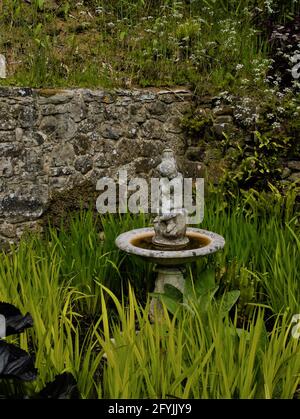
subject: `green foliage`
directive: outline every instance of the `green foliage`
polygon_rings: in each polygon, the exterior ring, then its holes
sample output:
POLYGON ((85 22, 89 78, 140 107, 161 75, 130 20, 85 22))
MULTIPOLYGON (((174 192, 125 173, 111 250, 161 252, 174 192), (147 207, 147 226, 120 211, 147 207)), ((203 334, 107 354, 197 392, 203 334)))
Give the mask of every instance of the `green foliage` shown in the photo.
MULTIPOLYGON (((227 239, 225 249, 212 257, 206 257, 189 266, 184 294, 167 285, 161 298, 165 305, 162 321, 152 324, 149 319, 148 292, 153 289, 154 276, 151 265, 120 253, 113 243, 120 232, 150 224, 144 216, 96 216, 90 211, 68 216, 59 229, 49 226, 44 236, 25 236, 18 247, 12 246, 9 253, 0 253, 0 300, 9 301, 32 315, 35 327, 17 338, 7 339, 36 354, 36 364, 40 372, 38 382, 27 386, 28 395, 40 389, 58 373, 69 370, 76 377, 82 398, 294 398, 299 392, 300 363, 298 341, 291 336, 291 317, 300 312, 300 260, 298 187, 294 185, 283 195, 279 184, 282 158, 299 158, 299 98, 287 95, 281 100, 276 89, 265 91, 265 79, 268 69, 267 42, 262 33, 257 32, 255 6, 262 8, 261 15, 279 22, 292 18, 300 6, 291 0, 272 2, 273 14, 264 0, 203 0, 195 2, 140 0, 65 2, 55 9, 47 0, 33 0, 31 4, 20 0, 3 0, 0 5, 1 50, 8 58, 9 78, 0 83, 36 86, 141 86, 191 84, 196 94, 211 93, 228 87, 242 96, 252 91, 255 100, 260 102, 260 114, 253 127, 240 121, 240 133, 253 131, 251 138, 225 136, 220 149, 225 154, 230 150, 230 169, 219 186, 218 195, 230 196, 230 201, 208 195, 204 222, 200 226, 219 233, 227 239)), ((209 112, 198 114, 193 111, 183 119, 183 127, 194 142, 210 139, 213 120, 209 112)))
POLYGON ((101 311, 106 312, 102 326, 104 333, 97 335, 99 343, 105 350, 107 362, 104 366, 103 377, 103 396, 107 398, 193 398, 293 398, 299 383, 300 361, 297 341, 291 337, 291 324, 286 316, 278 316, 271 331, 267 333, 264 324, 262 312, 258 312, 256 318, 248 328, 237 329, 236 320, 230 321, 222 312, 218 313, 209 309, 205 318, 195 309, 196 316, 186 311, 183 316, 176 314, 171 318, 166 309, 160 321, 152 325, 149 320, 149 305, 142 309, 130 290, 128 307, 124 307, 114 296, 109 293, 117 308, 120 320, 109 333, 108 313, 103 306, 101 311))
POLYGON ((200 227, 221 233, 226 239, 225 249, 213 256, 202 258, 189 267, 184 296, 172 288, 166 289, 174 304, 173 315, 168 314, 169 301, 165 301, 163 321, 152 324, 149 319, 149 300, 146 295, 154 288, 152 266, 140 260, 120 254, 113 243, 117 235, 126 230, 150 225, 145 216, 120 215, 103 217, 96 216, 91 211, 68 214, 58 230, 50 226, 43 236, 24 236, 19 246, 11 248, 10 252, 0 254, 0 300, 11 302, 25 312, 30 311, 34 321, 34 328, 17 337, 7 339, 27 351, 36 353, 36 366, 39 370, 39 377, 36 383, 26 385, 28 395, 39 390, 58 373, 70 371, 77 380, 80 392, 83 398, 155 397, 252 398, 293 398, 297 392, 299 373, 298 341, 292 338, 290 321, 293 315, 300 312, 300 297, 299 274, 300 270, 299 215, 295 209, 295 195, 291 192, 284 198, 274 190, 272 203, 267 207, 268 198, 254 191, 243 200, 239 199, 233 204, 210 195, 206 199, 205 218, 200 227), (267 308, 265 313, 259 311, 260 306, 267 308))
POLYGON ((281 176, 282 170, 281 165, 283 155, 286 155, 290 146, 289 138, 283 137, 273 138, 272 134, 267 133, 263 134, 255 131, 252 142, 243 145, 233 140, 231 141, 224 133, 225 139, 222 144, 226 148, 230 147, 232 153, 234 164, 231 170, 226 171, 221 183, 224 188, 230 190, 249 189, 253 187, 260 190, 266 190, 270 182, 275 183, 281 180, 281 176))
MULTIPOLYGON (((217 284, 221 286, 221 291, 238 289, 242 292, 238 307, 242 315, 251 312, 252 304, 258 303, 267 305, 277 313, 288 308, 294 313, 298 313, 300 297, 298 283, 300 267, 297 255, 298 251, 292 234, 299 235, 299 208, 295 198, 300 191, 292 189, 285 197, 278 193, 261 194, 256 191, 251 191, 242 198, 237 198, 235 204, 231 201, 225 201, 206 198, 205 217, 201 227, 220 233, 225 237, 226 243, 224 250, 216 254, 214 259, 217 267, 217 284), (281 266, 277 272, 273 269, 279 265, 281 266), (278 260, 278 265, 271 263, 278 260), (272 289, 272 293, 266 289, 272 289)), ((200 277, 200 273, 205 267, 204 261, 198 261, 193 271, 194 278, 200 277)))
POLYGON ((229 134, 225 134, 220 146, 228 164, 227 169, 220 183, 220 189, 229 193, 237 194, 239 190, 248 190, 252 188, 262 191, 267 191, 271 183, 276 190, 284 191, 287 187, 288 182, 282 181, 289 176, 289 172, 285 175, 284 164, 289 160, 299 160, 300 156, 299 140, 300 126, 298 122, 299 100, 298 95, 288 89, 283 93, 277 88, 270 88, 263 91, 264 95, 258 99, 255 95, 260 92, 255 92, 242 98, 234 99, 230 95, 226 98, 232 102, 234 117, 234 122, 238 129, 229 134))
POLYGON ((191 138, 197 141, 204 139, 204 137, 210 134, 209 128, 213 125, 213 120, 212 116, 208 112, 204 113, 195 111, 197 110, 192 109, 186 113, 182 119, 181 124, 187 135, 191 138))
POLYGON ((171 86, 191 83, 199 92, 209 82, 217 89, 229 86, 240 86, 242 78, 251 73, 253 59, 261 56, 266 42, 260 39, 253 23, 254 15, 245 8, 234 2, 195 2, 142 0, 138 1, 119 0, 114 2, 94 1, 76 2, 72 0, 55 5, 45 0, 33 0, 30 5, 22 0, 4 0, 0 6, 0 27, 7 36, 0 39, 0 47, 9 58, 9 78, 0 84, 29 85, 34 87, 57 86, 107 86, 109 82, 113 86, 131 86, 137 84, 143 86, 171 86), (43 39, 47 41, 47 47, 41 51, 37 50, 31 30, 39 24, 43 25, 43 39), (245 68, 244 74, 237 74, 235 69, 238 64, 243 64, 245 68), (73 37, 72 45, 69 44, 69 37, 73 37), (40 52, 42 58, 35 63, 40 52))
POLYGON ((216 284, 215 276, 216 278, 215 269, 207 268, 201 272, 195 281, 192 277, 186 279, 183 293, 169 283, 164 286, 164 293, 154 293, 150 295, 160 298, 167 308, 173 315, 181 308, 191 311, 195 315, 198 313, 205 313, 212 307, 223 315, 226 316, 235 304, 240 296, 240 291, 238 290, 227 291, 222 295, 217 296, 216 294, 219 288, 216 284))
POLYGON ((109 2, 104 0, 74 1, 54 2, 50 0, 33 0, 29 3, 22 0, 3 0, 0 5, 0 29, 5 36, 0 38, 0 48, 8 57, 8 78, 0 84, 27 85, 34 87, 86 86, 172 86, 180 84, 191 84, 197 93, 201 92, 209 86, 212 91, 229 88, 239 91, 244 85, 245 79, 252 89, 266 84, 256 78, 257 63, 267 58, 269 43, 264 30, 268 20, 281 22, 292 18, 299 8, 292 1, 285 4, 273 1, 274 12, 270 11, 266 1, 246 0, 186 1, 120 0, 109 2), (48 70, 40 73, 42 63, 33 67, 37 47, 32 37, 32 28, 41 23, 43 27, 43 36, 49 38, 48 46, 44 52, 48 70), (69 37, 73 37, 72 46, 69 45, 69 37))

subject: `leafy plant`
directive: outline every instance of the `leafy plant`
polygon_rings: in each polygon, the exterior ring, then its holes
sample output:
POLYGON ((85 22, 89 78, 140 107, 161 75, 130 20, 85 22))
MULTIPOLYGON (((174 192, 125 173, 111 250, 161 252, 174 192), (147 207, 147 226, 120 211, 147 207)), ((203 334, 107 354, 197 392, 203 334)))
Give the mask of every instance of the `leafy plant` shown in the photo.
POLYGON ((182 118, 181 124, 188 136, 198 143, 200 139, 203 140, 208 133, 209 135, 209 129, 213 124, 213 120, 212 116, 208 112, 204 113, 202 112, 200 113, 196 110, 192 109, 184 115, 183 120, 182 118))
MULTIPOLYGON (((61 228, 50 226, 44 235, 23 236, 18 247, 13 245, 8 253, 0 253, 0 300, 10 301, 24 312, 30 312, 35 326, 34 330, 28 329, 6 342, 18 345, 23 351, 36 353, 35 367, 40 371, 36 381, 25 384, 27 395, 37 394, 61 372, 69 372, 75 377, 81 398, 124 397, 203 397, 207 398, 230 397, 296 397, 298 382, 298 341, 292 338, 290 332, 292 315, 299 312, 299 216, 297 211, 296 190, 291 190, 284 198, 275 188, 270 196, 252 190, 242 197, 229 201, 211 192, 206 198, 205 217, 200 227, 218 232, 225 237, 226 245, 222 252, 201 259, 188 268, 186 295, 176 293, 176 297, 171 294, 174 314, 170 315, 165 304, 163 324, 152 324, 149 319, 149 301, 146 294, 154 288, 154 277, 151 264, 120 254, 114 244, 116 236, 124 231, 150 224, 145 216, 115 215, 96 217, 91 210, 68 214, 62 219, 61 228), (239 293, 239 297, 234 306, 234 310, 229 310, 239 293)), ((12 395, 16 390, 15 386, 9 390, 12 395)), ((168 292, 177 291, 169 287, 168 292)))
POLYGON ((234 159, 232 157, 232 167, 224 173, 223 179, 221 180, 221 184, 224 189, 238 191, 239 189, 246 190, 252 188, 260 190, 268 190, 270 183, 278 186, 281 179, 282 167, 281 169, 282 156, 286 154, 290 146, 289 138, 283 136, 276 138, 270 133, 262 134, 256 131, 252 141, 243 146, 235 140, 229 141, 227 136, 227 148, 230 143, 231 150, 235 150, 234 159))
POLYGON ((151 295, 155 297, 159 297, 163 302, 171 313, 175 314, 180 307, 192 311, 196 308, 198 313, 206 313, 211 306, 224 315, 228 314, 237 301, 240 295, 240 291, 238 290, 227 291, 221 296, 216 296, 219 286, 216 285, 215 276, 216 278, 215 269, 207 268, 200 273, 197 279, 193 281, 192 277, 186 278, 183 293, 171 284, 165 284, 164 289, 164 293, 152 293, 151 295))
POLYGON ((263 312, 258 311, 255 320, 244 329, 236 328, 236 318, 232 321, 225 315, 209 308, 205 319, 198 311, 196 307, 193 313, 187 310, 184 314, 177 312, 171 317, 165 307, 161 321, 152 324, 149 319, 149 303, 143 309, 137 302, 133 292, 129 289, 129 303, 127 307, 108 290, 103 287, 103 292, 108 293, 115 305, 118 312, 118 319, 111 328, 104 296, 102 300, 103 316, 100 329, 96 334, 99 344, 104 348, 106 356, 103 372, 103 395, 107 398, 225 398, 294 398, 299 384, 300 359, 297 341, 290 336, 291 325, 287 316, 278 316, 271 331, 267 333, 264 325, 263 312))

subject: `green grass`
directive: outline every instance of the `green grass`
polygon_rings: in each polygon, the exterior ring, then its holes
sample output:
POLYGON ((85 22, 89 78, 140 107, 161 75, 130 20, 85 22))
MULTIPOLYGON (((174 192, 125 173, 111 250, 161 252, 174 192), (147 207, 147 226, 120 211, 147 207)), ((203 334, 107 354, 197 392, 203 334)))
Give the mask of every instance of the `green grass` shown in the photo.
POLYGON ((103 373, 103 397, 124 398, 278 398, 293 398, 299 383, 300 359, 297 339, 290 338, 291 326, 286 316, 276 318, 275 324, 270 333, 266 333, 262 312, 258 312, 255 319, 247 329, 238 329, 236 323, 209 310, 208 317, 202 318, 200 314, 194 316, 189 313, 175 315, 172 319, 166 311, 160 323, 150 324, 148 317, 149 305, 144 309, 139 306, 132 292, 129 292, 129 308, 124 307, 112 296, 117 307, 120 320, 110 335, 108 331, 108 315, 103 315, 103 324, 104 336, 97 335, 99 343, 105 350, 107 357, 103 373), (139 333, 134 332, 136 323, 139 333), (110 340, 113 335, 114 341, 110 340))
POLYGON ((205 217, 202 226, 223 235, 227 241, 224 250, 191 266, 187 273, 193 280, 201 278, 201 271, 208 266, 215 269, 219 297, 227 290, 238 289, 241 294, 237 304, 226 317, 212 306, 204 312, 197 309, 197 301, 192 310, 179 309, 173 317, 165 311, 164 320, 153 325, 148 319, 149 303, 148 294, 154 287, 152 266, 132 257, 119 253, 114 244, 115 237, 123 231, 150 224, 145 215, 96 217, 91 211, 69 214, 59 230, 50 226, 44 234, 24 237, 18 247, 12 247, 10 252, 0 254, 0 299, 15 304, 23 313, 30 311, 35 325, 18 338, 22 347, 36 354, 36 364, 40 373, 37 382, 26 386, 28 392, 40 389, 59 372, 70 371, 76 377, 82 397, 133 398, 155 397, 212 398, 292 398, 297 392, 300 365, 297 339, 291 338, 292 316, 300 312, 299 213, 295 212, 293 197, 271 204, 267 212, 263 199, 259 201, 254 193, 245 201, 239 200, 229 208, 225 202, 208 195, 205 217))
MULTIPOLYGON (((85 313, 92 317, 99 312, 100 298, 98 283, 103 283, 114 292, 121 294, 124 285, 126 289, 128 279, 146 292, 152 284, 147 284, 145 278, 150 276, 151 268, 135 258, 128 258, 117 249, 114 242, 119 234, 130 229, 145 226, 146 220, 142 214, 134 218, 130 215, 120 216, 109 215, 105 218, 95 214, 91 211, 82 211, 75 214, 65 214, 59 229, 49 226, 43 237, 35 235, 28 235, 23 239, 18 247, 12 247, 12 252, 2 255, 0 267, 0 275, 10 283, 6 299, 17 293, 18 288, 27 299, 30 293, 38 299, 42 305, 47 295, 47 289, 51 291, 51 285, 47 282, 51 277, 52 286, 64 287, 69 286, 84 294, 84 299, 79 298, 78 304, 85 313), (122 264, 125 258, 127 263, 122 264), (125 275, 127 280, 122 280, 125 275)), ((17 301, 13 302, 18 306, 23 306, 23 302, 19 301, 20 295, 17 301)))
POLYGON ((247 79, 252 89, 262 85, 265 74, 257 75, 257 69, 267 56, 268 42, 256 25, 257 17, 277 19, 281 22, 299 11, 296 3, 290 0, 283 3, 276 0, 275 9, 279 12, 274 15, 268 11, 265 0, 242 0, 202 0, 190 2, 177 1, 129 0, 92 0, 80 3, 74 0, 59 3, 53 0, 33 1, 31 5, 21 0, 2 0, 0 7, 0 49, 8 58, 8 79, 0 82, 6 84, 37 87, 82 86, 92 87, 137 86, 169 86, 189 84, 195 87, 214 91, 219 89, 244 87, 243 80, 247 79), (237 70, 237 65, 241 65, 243 70, 237 70), (254 6, 258 7, 263 11, 259 13, 254 6))
MULTIPOLYGON (((300 268, 299 213, 295 204, 297 191, 290 191, 285 199, 273 188, 272 195, 259 194, 251 190, 231 203, 211 195, 207 196, 204 222, 199 226, 222 234, 227 241, 224 250, 187 267, 187 275, 194 281, 199 279, 204 268, 211 268, 215 270, 219 297, 229 290, 240 290, 239 301, 227 316, 210 306, 204 313, 198 309, 197 301, 190 311, 181 306, 173 317, 165 310, 162 320, 154 324, 149 321, 149 294, 154 288, 153 267, 136 258, 125 255, 114 246, 115 238, 124 231, 150 224, 146 216, 96 216, 90 211, 67 214, 59 229, 50 226, 42 235, 24 236, 18 246, 13 246, 9 253, 0 253, 0 299, 14 304, 24 312, 31 312, 35 327, 14 339, 24 349, 35 353, 39 376, 37 382, 24 386, 28 394, 41 388, 58 373, 69 370, 76 377, 82 398, 292 398, 298 396, 300 365, 298 341, 292 337, 292 315, 300 313, 300 268)), ((39 87, 81 86, 94 87, 170 86, 188 84, 196 91, 213 93, 221 89, 263 91, 267 65, 268 46, 264 34, 256 31, 254 5, 260 7, 266 19, 270 17, 264 0, 201 0, 193 2, 169 1, 90 0, 76 6, 77 1, 62 2, 34 0, 31 5, 21 0, 3 0, 0 5, 0 49, 8 58, 8 79, 0 81, 0 85, 17 85, 39 87)), ((272 17, 283 23, 299 11, 297 2, 287 1, 273 2, 279 11, 272 17)))

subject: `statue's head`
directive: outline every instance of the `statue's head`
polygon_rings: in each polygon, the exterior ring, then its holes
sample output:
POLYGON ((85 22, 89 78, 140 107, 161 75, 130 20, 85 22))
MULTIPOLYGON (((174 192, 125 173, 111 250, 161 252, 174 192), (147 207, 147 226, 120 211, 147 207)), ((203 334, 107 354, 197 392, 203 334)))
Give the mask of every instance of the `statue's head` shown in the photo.
POLYGON ((168 149, 163 150, 162 155, 162 161, 158 167, 159 172, 162 177, 166 177, 170 179, 172 179, 178 175, 178 171, 175 156, 173 150, 168 148, 168 149))

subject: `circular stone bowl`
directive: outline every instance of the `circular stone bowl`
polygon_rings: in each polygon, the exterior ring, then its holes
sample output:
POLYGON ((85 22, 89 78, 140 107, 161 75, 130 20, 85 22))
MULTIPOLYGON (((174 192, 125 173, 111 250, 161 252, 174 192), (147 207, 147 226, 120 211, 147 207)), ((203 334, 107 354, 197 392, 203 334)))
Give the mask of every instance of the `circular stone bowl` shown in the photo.
POLYGON ((150 240, 155 234, 153 228, 142 228, 140 229, 135 229, 124 233, 118 236, 115 242, 117 247, 129 254, 132 254, 140 257, 147 261, 162 265, 179 265, 194 261, 195 260, 200 257, 212 254, 224 247, 225 241, 223 237, 215 233, 205 230, 194 228, 187 228, 186 236, 191 239, 198 240, 205 244, 201 247, 191 249, 171 250, 150 249, 154 246, 149 246, 149 248, 139 247, 134 244, 137 242, 146 239, 150 240))

